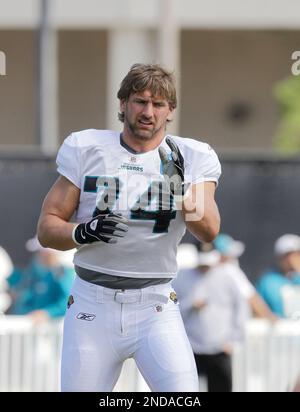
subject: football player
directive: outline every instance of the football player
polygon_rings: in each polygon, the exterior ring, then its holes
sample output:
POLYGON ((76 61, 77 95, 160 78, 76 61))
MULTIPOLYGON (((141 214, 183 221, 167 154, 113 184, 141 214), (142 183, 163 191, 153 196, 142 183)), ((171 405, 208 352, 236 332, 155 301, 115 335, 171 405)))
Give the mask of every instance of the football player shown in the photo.
POLYGON ((158 65, 135 63, 123 80, 118 93, 120 104, 119 120, 123 123, 123 132, 91 129, 72 133, 63 143, 58 153, 57 163, 60 176, 45 198, 38 225, 39 240, 43 246, 65 250, 77 247, 74 262, 77 275, 68 304, 64 327, 61 385, 63 391, 111 391, 119 377, 124 359, 133 358, 152 391, 198 391, 198 380, 193 354, 181 318, 175 293, 170 283, 176 275, 176 249, 187 227, 199 240, 212 241, 219 231, 220 217, 214 198, 215 189, 221 172, 218 157, 208 144, 195 140, 166 134, 167 125, 172 118, 177 102, 173 74, 158 65), (76 223, 69 222, 75 211, 76 223))

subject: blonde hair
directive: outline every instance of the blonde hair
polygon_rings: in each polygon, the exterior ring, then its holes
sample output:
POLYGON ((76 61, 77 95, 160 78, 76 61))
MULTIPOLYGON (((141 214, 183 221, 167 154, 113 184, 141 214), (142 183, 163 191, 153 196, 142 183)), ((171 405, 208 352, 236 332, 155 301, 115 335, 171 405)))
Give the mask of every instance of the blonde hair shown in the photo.
MULTIPOLYGON (((146 90, 150 90, 154 96, 161 97, 167 100, 170 108, 175 109, 177 104, 175 81, 173 74, 159 65, 155 64, 134 64, 128 73, 122 81, 117 96, 121 100, 128 100, 132 93, 141 92, 146 90)), ((121 122, 124 122, 124 113, 118 113, 118 117, 121 122)))

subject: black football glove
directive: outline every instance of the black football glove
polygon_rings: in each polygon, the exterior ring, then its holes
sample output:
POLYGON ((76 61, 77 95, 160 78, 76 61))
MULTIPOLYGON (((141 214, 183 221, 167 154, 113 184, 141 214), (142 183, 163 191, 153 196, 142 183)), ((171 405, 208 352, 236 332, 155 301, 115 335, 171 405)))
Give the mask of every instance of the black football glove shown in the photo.
POLYGON ((94 217, 89 221, 85 223, 81 223, 74 228, 72 236, 74 242, 80 245, 84 244, 88 244, 100 241, 107 243, 116 243, 118 238, 124 237, 128 229, 128 225, 127 227, 128 220, 120 214, 112 213, 107 213, 109 214, 104 214, 94 217))
POLYGON ((159 147, 159 153, 162 163, 162 168, 163 174, 169 183, 172 195, 181 196, 184 194, 184 160, 182 155, 179 149, 174 140, 167 136, 166 141, 171 150, 171 160, 169 157, 168 153, 163 147, 159 147))

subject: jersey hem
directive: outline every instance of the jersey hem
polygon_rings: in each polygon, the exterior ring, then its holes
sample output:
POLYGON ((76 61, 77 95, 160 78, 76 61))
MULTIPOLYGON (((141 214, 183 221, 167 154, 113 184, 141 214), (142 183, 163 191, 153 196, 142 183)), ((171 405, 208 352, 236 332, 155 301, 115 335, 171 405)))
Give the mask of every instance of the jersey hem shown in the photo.
POLYGON ((153 278, 173 278, 175 277, 177 273, 175 272, 162 273, 160 272, 142 272, 142 276, 141 277, 141 272, 122 271, 110 270, 110 269, 99 266, 95 266, 84 263, 79 262, 74 259, 74 265, 78 266, 85 269, 92 270, 98 272, 100 272, 104 274, 117 276, 130 277, 140 279, 142 279, 148 275, 153 278))

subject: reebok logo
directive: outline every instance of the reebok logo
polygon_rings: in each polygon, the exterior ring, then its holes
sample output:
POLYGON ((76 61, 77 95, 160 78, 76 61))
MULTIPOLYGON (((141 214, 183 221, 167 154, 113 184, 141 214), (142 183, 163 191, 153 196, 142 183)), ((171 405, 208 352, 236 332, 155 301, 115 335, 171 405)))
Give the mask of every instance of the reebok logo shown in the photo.
POLYGON ((92 314, 84 313, 80 312, 77 316, 76 318, 80 320, 91 321, 93 321, 95 319, 96 315, 92 314))

